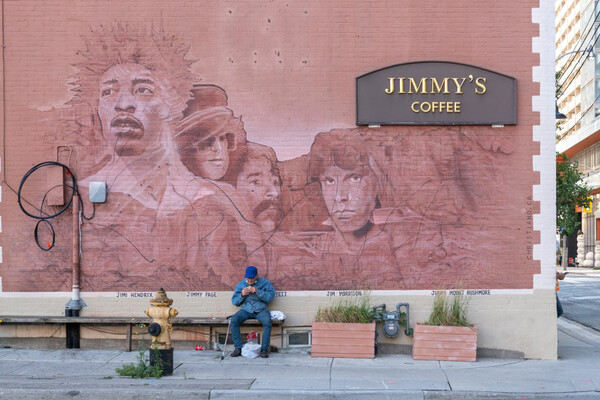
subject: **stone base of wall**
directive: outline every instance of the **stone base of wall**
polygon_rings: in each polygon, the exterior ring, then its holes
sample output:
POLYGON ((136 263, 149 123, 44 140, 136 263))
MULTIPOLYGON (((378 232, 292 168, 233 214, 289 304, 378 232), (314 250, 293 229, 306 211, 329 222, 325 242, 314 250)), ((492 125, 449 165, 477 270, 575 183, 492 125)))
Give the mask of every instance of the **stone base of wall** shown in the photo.
MULTIPOLYGON (((520 351, 509 350, 505 349, 483 348, 477 348, 477 358, 512 359, 524 359, 524 353, 520 351)), ((412 346, 403 344, 379 343, 378 346, 378 354, 401 354, 412 355, 412 346)))
MULTIPOLYGON (((56 350, 65 349, 65 338, 0 338, 0 348, 29 349, 35 349, 56 350)), ((117 339, 81 339, 81 349, 94 350, 98 349, 105 350, 124 350, 126 341, 117 339)), ((477 348, 477 358, 516 359, 524 359, 524 353, 519 351, 499 349, 477 348)), ((378 355, 393 354, 401 354, 412 355, 412 346, 404 344, 378 343, 378 355)), ((196 345, 204 346, 205 351, 213 351, 207 347, 209 342, 183 341, 174 341, 173 346, 175 350, 193 350, 196 345)), ((281 353, 310 353, 310 347, 292 347, 290 348, 281 349, 281 353)))
MULTIPOLYGON (((550 359, 557 358, 556 296, 554 288, 524 293, 505 293, 470 297, 469 320, 479 328, 478 357, 550 359), (524 327, 516 332, 514 326, 524 327)), ((300 296, 277 297, 271 305, 271 310, 282 310, 287 317, 283 329, 299 328, 310 331, 310 325, 319 306, 327 304, 332 300, 325 296, 300 296)), ((182 317, 189 316, 197 317, 233 314, 237 309, 231 305, 231 292, 217 292, 217 298, 188 299, 185 292, 168 293, 174 300, 173 307, 179 310, 182 317)), ((0 309, 11 309, 18 315, 59 315, 64 309, 65 298, 24 298, 4 297, 0 296, 0 309)), ((86 295, 85 300, 88 305, 82 315, 106 315, 117 310, 123 315, 140 315, 148 305, 147 299, 115 298, 86 295)), ((58 348, 65 348, 65 328, 57 325, 44 326, 40 325, 32 326, 0 325, 0 347, 11 340, 34 338, 58 340, 58 348)), ((401 301, 410 303, 410 325, 427 320, 432 306, 433 296, 428 294, 417 295, 400 293, 394 295, 371 293, 371 304, 385 304, 389 306, 401 301)), ((124 348, 125 330, 124 326, 96 327, 81 330, 82 347, 86 340, 116 342, 115 348, 124 348)), ((410 354, 413 340, 402 332, 395 338, 387 338, 382 332, 382 325, 377 325, 380 354, 393 353, 410 354)), ((175 343, 189 341, 190 345, 182 348, 190 349, 207 342, 208 328, 204 330, 193 327, 176 328, 172 338, 175 343)), ((273 345, 281 348, 281 336, 279 330, 274 330, 272 338, 273 345)), ((137 347, 137 335, 147 328, 140 328, 134 332, 132 349, 137 347)), ((214 330, 225 335, 227 327, 223 326, 214 330)), ((93 348, 108 348, 102 344, 93 348)), ((148 318, 144 318, 139 322, 146 323, 148 318)))

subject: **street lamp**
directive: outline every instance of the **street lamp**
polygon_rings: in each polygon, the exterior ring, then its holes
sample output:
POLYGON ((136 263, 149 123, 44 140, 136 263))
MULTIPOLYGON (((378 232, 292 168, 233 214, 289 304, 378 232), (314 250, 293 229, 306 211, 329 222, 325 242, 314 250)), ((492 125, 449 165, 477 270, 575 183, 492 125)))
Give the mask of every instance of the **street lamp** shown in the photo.
POLYGON ((593 45, 590 45, 589 47, 584 50, 577 50, 569 51, 561 55, 555 59, 555 62, 568 55, 576 53, 588 53, 587 59, 593 59, 595 55, 593 48, 593 45))

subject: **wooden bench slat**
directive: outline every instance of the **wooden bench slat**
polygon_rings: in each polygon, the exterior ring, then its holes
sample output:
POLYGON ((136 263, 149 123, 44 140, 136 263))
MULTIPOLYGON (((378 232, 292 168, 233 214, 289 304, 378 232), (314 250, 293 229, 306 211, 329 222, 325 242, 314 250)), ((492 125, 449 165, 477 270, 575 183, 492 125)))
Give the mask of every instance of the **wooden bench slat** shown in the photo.
MULTIPOLYGON (((149 324, 149 318, 144 316, 138 317, 105 317, 83 316, 76 317, 54 316, 0 316, 0 325, 36 324, 40 325, 51 324, 78 324, 82 325, 89 324, 120 325, 126 325, 126 342, 125 351, 131 351, 132 345, 132 326, 138 324, 149 324)), ((226 326, 230 323, 228 317, 175 317, 172 322, 173 326, 206 326, 211 328, 210 336, 212 339, 212 327, 226 326)), ((242 325, 259 326, 262 325, 257 319, 248 319, 242 325)), ((284 324, 285 320, 272 320, 272 325, 276 326, 284 324)), ((282 336, 282 347, 283 345, 283 334, 282 336)))

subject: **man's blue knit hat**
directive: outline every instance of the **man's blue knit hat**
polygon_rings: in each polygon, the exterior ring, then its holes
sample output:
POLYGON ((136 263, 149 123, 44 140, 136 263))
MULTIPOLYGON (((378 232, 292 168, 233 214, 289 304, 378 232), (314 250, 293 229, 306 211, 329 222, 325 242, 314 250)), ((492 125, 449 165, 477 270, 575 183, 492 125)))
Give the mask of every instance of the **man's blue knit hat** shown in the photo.
POLYGON ((257 268, 254 266, 248 266, 246 269, 245 274, 245 278, 255 278, 257 275, 257 268))

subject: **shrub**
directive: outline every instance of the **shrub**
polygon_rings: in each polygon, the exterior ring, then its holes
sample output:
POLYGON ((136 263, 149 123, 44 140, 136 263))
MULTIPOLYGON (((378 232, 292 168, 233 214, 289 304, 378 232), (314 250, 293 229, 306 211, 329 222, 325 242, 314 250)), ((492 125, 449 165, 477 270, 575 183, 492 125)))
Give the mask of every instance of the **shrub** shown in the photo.
POLYGON ((158 362, 151 366, 148 358, 145 354, 145 350, 144 346, 140 346, 138 352, 140 353, 136 356, 137 364, 133 363, 123 365, 121 368, 116 368, 115 371, 121 376, 128 376, 134 378, 147 378, 151 377, 158 378, 162 376, 163 367, 160 362, 160 358, 158 349, 153 349, 154 353, 154 357, 158 362))
POLYGON ((360 323, 369 323, 373 322, 373 311, 370 305, 370 296, 362 296, 358 297, 350 297, 340 298, 326 306, 320 306, 314 320, 318 322, 360 323))
POLYGON ((434 298, 433 307, 429 318, 427 322, 425 322, 426 325, 447 326, 469 326, 470 324, 467 318, 468 302, 468 298, 461 294, 455 294, 451 300, 448 297, 445 291, 437 291, 434 298))

